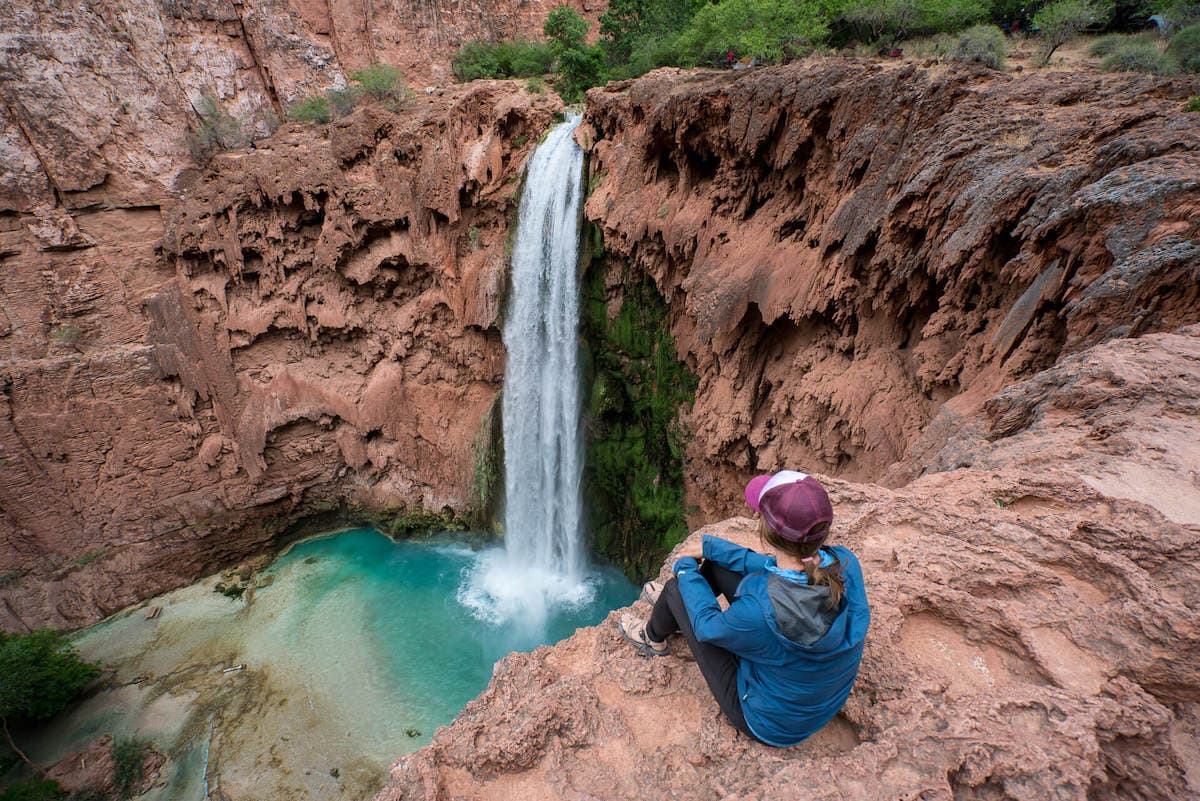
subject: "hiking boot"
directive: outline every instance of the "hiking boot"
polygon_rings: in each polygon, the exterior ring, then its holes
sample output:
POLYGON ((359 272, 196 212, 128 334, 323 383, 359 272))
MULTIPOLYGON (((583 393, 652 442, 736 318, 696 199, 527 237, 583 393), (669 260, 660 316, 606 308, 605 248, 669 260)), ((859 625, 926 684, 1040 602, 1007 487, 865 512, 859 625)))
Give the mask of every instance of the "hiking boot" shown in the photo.
POLYGON ((653 606, 657 603, 659 597, 664 587, 664 582, 656 580, 646 581, 642 588, 641 594, 640 598, 653 606))
POLYGON ((620 634, 645 656, 669 656, 669 649, 665 642, 659 643, 651 640, 646 630, 647 622, 629 613, 624 613, 618 622, 617 627, 620 634))

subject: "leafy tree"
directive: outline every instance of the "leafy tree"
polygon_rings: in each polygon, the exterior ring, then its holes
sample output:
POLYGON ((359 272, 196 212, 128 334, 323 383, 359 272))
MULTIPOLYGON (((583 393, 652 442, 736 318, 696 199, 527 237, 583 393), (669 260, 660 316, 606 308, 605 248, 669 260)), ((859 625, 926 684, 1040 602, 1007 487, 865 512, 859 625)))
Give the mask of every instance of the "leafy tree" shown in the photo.
POLYGON ((588 23, 573 7, 566 5, 561 5, 554 8, 549 14, 544 25, 543 32, 558 49, 577 49, 585 47, 588 23))
POLYGON ((99 672, 99 667, 82 661, 61 633, 48 629, 41 629, 25 635, 0 634, 0 724, 11 748, 28 764, 32 765, 29 759, 14 743, 8 728, 9 718, 37 721, 47 719, 62 710, 99 672))
POLYGON ((1188 73, 1200 73, 1200 22, 1184 28, 1173 37, 1167 51, 1173 56, 1181 70, 1188 73))
POLYGON ((586 44, 588 24, 571 6, 561 5, 551 11, 544 25, 544 33, 549 40, 557 62, 560 79, 557 87, 561 95, 569 102, 576 102, 582 99, 584 90, 603 82, 604 56, 600 47, 586 44))
POLYGON ((548 43, 517 40, 496 42, 472 41, 465 42, 452 58, 451 65, 457 79, 461 81, 489 78, 529 77, 542 75, 552 70, 555 55, 548 43))
POLYGON ((844 17, 848 22, 866 29, 871 40, 876 42, 888 39, 890 48, 896 46, 900 41, 916 35, 958 31, 984 19, 989 12, 980 0, 854 0, 844 12, 844 17))
POLYGON ((731 48, 740 56, 751 56, 766 62, 779 62, 787 57, 819 43, 829 34, 828 21, 818 5, 787 0, 725 0, 718 4, 709 4, 700 9, 679 39, 680 50, 694 63, 710 60, 719 62, 720 56, 731 48))
POLYGON ((1034 23, 1042 31, 1043 45, 1042 64, 1048 64, 1053 53, 1088 27, 1105 23, 1111 18, 1113 11, 1113 0, 1057 0, 1042 8, 1034 17, 1034 23))
POLYGON ((627 68, 624 73, 641 74, 637 71, 642 65, 661 66, 654 61, 673 60, 674 41, 688 25, 698 11, 706 5, 706 0, 610 0, 607 10, 600 18, 600 35, 610 66, 627 68))

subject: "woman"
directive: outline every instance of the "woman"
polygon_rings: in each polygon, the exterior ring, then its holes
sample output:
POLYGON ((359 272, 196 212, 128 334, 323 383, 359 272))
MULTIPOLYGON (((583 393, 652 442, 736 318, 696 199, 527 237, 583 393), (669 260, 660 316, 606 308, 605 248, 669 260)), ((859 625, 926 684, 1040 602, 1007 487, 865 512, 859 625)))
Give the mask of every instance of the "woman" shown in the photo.
POLYGON ((649 581, 642 594, 654 605, 648 622, 626 613, 617 624, 622 635, 647 656, 667 656, 666 638, 677 631, 683 635, 722 711, 736 728, 766 745, 785 747, 798 744, 821 728, 845 703, 857 674, 870 614, 858 559, 845 547, 825 545, 834 513, 826 491, 815 478, 792 470, 751 479, 745 490, 746 501, 760 516, 760 540, 777 554, 771 557, 705 534, 702 547, 683 552, 673 566, 674 577, 664 585, 649 581), (730 606, 722 612, 715 596, 724 595, 730 606))

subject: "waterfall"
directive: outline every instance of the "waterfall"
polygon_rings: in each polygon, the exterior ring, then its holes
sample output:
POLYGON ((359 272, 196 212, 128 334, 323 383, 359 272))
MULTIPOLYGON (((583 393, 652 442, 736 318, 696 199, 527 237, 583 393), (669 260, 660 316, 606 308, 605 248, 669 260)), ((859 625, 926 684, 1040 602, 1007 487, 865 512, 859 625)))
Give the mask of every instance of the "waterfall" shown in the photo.
POLYGON ((503 428, 505 448, 505 536, 508 553, 519 562, 578 578, 583 568, 579 543, 581 513, 580 394, 577 358, 578 302, 578 227, 582 152, 572 137, 579 118, 557 125, 533 155, 521 201, 516 242, 512 258, 511 290, 504 330, 508 361, 503 393, 503 428))
POLYGON ((482 558, 459 592, 459 600, 477 614, 500 622, 520 619, 539 625, 553 605, 588 603, 592 595, 583 546, 581 489, 582 453, 580 422, 581 391, 578 370, 578 227, 583 153, 572 137, 580 118, 574 115, 553 129, 532 155, 520 204, 509 299, 503 333, 508 359, 503 395, 503 428, 505 448, 505 549, 482 558))

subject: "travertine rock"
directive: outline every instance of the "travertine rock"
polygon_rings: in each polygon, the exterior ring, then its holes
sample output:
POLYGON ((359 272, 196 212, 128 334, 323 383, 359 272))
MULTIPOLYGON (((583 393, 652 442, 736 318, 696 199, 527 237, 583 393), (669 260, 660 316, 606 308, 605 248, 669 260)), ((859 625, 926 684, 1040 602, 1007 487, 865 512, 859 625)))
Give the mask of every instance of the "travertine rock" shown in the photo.
POLYGON ((977 67, 925 68, 839 59, 816 59, 780 68, 734 73, 687 74, 669 69, 589 92, 585 140, 592 140, 593 185, 586 214, 603 229, 605 246, 618 262, 653 278, 672 306, 672 328, 681 353, 699 376, 687 469, 690 497, 704 520, 732 512, 738 485, 750 474, 798 464, 847 477, 903 483, 925 468, 912 447, 938 413, 970 414, 994 391, 1101 340, 1174 328, 1200 318, 1200 130, 1181 107, 1190 85, 1142 76, 1052 72, 1017 77, 977 67))
MULTIPOLYGON (((834 540, 855 550, 862 562, 874 616, 857 684, 843 712, 808 742, 786 750, 755 744, 725 722, 681 640, 673 643, 674 659, 646 659, 625 643, 613 627, 618 614, 558 645, 504 658, 486 691, 424 749, 399 760, 380 799, 747 799, 1045 799, 1179 799, 1200 797, 1200 603, 1192 590, 1200 579, 1200 528, 1181 524, 1154 506, 1160 498, 1125 499, 1083 476, 1112 465, 1110 444, 1090 434, 1124 418, 1136 424, 1121 431, 1137 464, 1148 465, 1144 451, 1189 422, 1189 449, 1195 459, 1195 399, 1200 396, 1200 329, 1109 342, 1053 369, 1077 369, 1080 380, 1058 385, 1049 371, 988 401, 988 410, 1011 407, 1014 394, 1024 399, 1030 420, 1056 417, 1058 430, 1032 463, 1019 459, 1022 443, 978 442, 972 467, 927 475, 898 490, 825 478, 835 505, 834 540), (1131 382, 1088 380, 1102 371, 1125 375, 1131 382)), ((757 546, 754 520, 735 517, 700 530, 757 546)))
POLYGON ((469 513, 474 449, 502 382, 504 355, 497 324, 504 281, 504 244, 525 157, 560 106, 552 94, 530 96, 512 82, 484 82, 436 97, 413 98, 399 114, 368 107, 329 127, 290 125, 254 149, 225 153, 166 209, 80 209, 63 217, 77 227, 71 244, 47 248, 34 226, 41 214, 22 215, 2 236, 9 256, 0 278, 8 329, 1 339, 0 450, 5 480, 0 483, 0 620, 6 628, 79 625, 266 549, 289 525, 312 515, 339 511, 469 513))

